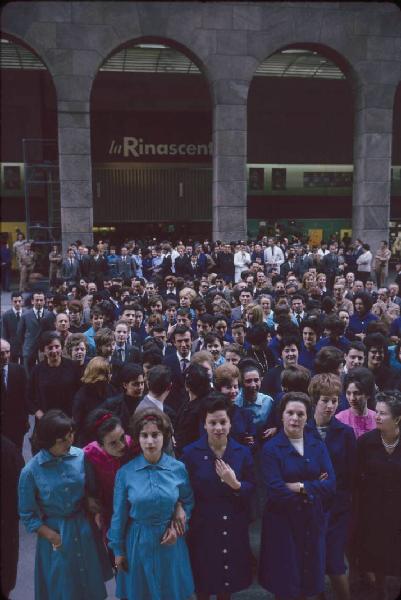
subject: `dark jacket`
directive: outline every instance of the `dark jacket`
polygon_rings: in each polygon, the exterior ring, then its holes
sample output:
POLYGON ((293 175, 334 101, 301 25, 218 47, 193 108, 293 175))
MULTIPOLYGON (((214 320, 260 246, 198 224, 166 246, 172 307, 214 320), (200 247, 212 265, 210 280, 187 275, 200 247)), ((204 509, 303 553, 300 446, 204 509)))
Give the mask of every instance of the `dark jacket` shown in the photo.
POLYGON ((28 415, 28 410, 26 402, 26 376, 25 369, 20 365, 9 363, 8 368, 7 386, 5 390, 2 390, 1 399, 1 418, 0 423, 1 429, 1 433, 13 442, 21 451, 24 437, 29 428, 28 415))
POLYGON ((86 445, 90 441, 85 430, 87 417, 91 411, 100 407, 106 399, 115 395, 115 389, 112 385, 108 383, 104 386, 103 381, 101 385, 88 383, 83 385, 74 396, 72 410, 72 415, 76 426, 75 445, 82 447, 86 445))

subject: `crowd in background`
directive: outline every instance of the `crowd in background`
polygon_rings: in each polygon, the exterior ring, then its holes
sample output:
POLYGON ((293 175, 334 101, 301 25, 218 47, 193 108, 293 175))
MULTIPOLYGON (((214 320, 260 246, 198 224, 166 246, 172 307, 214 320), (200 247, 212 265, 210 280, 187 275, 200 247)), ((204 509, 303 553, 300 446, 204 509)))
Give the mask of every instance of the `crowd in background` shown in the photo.
POLYGON ((257 241, 186 243, 126 241, 118 247, 102 239, 89 248, 77 240, 63 255, 56 245, 50 251, 48 279, 35 268, 35 248, 20 235, 13 248, 20 273, 19 289, 11 293, 12 308, 1 314, 2 456, 8 484, 3 487, 2 588, 6 598, 14 586, 18 556, 18 513, 28 530, 38 534, 35 586, 36 598, 106 598, 104 582, 116 573, 118 598, 184 600, 195 591, 199 600, 214 594, 221 600, 250 585, 257 565, 249 544, 248 524, 263 515, 258 575, 259 583, 279 599, 299 599, 323 594, 325 574, 329 576, 334 594, 340 600, 360 596, 387 599, 386 576, 401 577, 401 325, 401 261, 391 282, 387 274, 391 253, 385 240, 374 255, 365 241, 346 238, 312 247, 296 239, 265 237, 257 241), (22 446, 29 429, 29 415, 35 416, 30 438, 33 458, 23 467, 22 446))

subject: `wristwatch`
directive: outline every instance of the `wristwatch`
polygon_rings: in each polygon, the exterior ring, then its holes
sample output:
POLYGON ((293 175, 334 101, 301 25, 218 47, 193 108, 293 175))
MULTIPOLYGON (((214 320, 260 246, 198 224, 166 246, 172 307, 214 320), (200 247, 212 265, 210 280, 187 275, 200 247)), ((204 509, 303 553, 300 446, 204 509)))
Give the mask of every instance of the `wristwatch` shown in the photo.
POLYGON ((304 483, 300 482, 300 494, 305 494, 305 490, 304 483))

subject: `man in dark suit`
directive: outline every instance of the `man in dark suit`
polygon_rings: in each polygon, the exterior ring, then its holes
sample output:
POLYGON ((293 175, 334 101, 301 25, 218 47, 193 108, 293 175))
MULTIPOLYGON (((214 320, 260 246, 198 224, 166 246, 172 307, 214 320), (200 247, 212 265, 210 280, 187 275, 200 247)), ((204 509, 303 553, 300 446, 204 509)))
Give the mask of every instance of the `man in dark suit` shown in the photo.
POLYGON ((239 297, 240 306, 236 307, 232 309, 232 321, 243 319, 245 315, 244 314, 246 307, 252 300, 252 293, 246 288, 241 290, 239 297))
MULTIPOLYGON (((117 322, 114 330, 116 343, 115 349, 111 357, 117 359, 123 364, 132 363, 140 363, 141 361, 140 341, 135 345, 131 345, 127 343, 128 333, 128 326, 127 321, 121 320, 117 322)), ((138 340, 137 336, 135 336, 134 341, 138 340)))
POLYGON ((133 260, 131 255, 128 254, 128 250, 124 245, 121 249, 121 254, 117 261, 117 269, 118 275, 124 279, 131 279, 135 274, 135 264, 133 260))
POLYGON ((103 290, 103 283, 104 277, 108 271, 108 263, 103 250, 95 250, 95 253, 90 257, 89 262, 89 276, 90 280, 95 282, 99 290, 103 290))
POLYGON ((5 339, 10 344, 11 350, 10 361, 14 363, 19 363, 22 358, 21 348, 19 347, 17 339, 17 330, 22 314, 22 308, 23 300, 21 292, 15 290, 11 295, 12 308, 3 313, 1 321, 1 337, 5 339))
POLYGON ((192 275, 191 260, 185 252, 184 246, 179 246, 177 250, 179 254, 174 263, 175 273, 177 277, 181 277, 185 279, 192 275))
POLYGON ((79 262, 76 258, 73 248, 69 248, 67 251, 67 257, 62 261, 61 272, 61 276, 68 285, 72 284, 76 284, 79 280, 81 274, 80 271, 80 266, 79 262))
POLYGON ((22 314, 17 330, 17 343, 22 349, 23 363, 28 376, 37 360, 38 354, 38 344, 40 336, 42 332, 42 319, 46 319, 50 313, 44 308, 45 298, 44 292, 37 291, 32 294, 32 308, 22 314))
POLYGON ((184 378, 183 373, 190 363, 191 354, 192 334, 190 328, 178 324, 173 334, 173 343, 175 348, 175 352, 167 353, 163 360, 163 364, 171 369, 173 384, 169 394, 166 399, 167 404, 177 411, 183 400, 183 396, 185 393, 184 378))
POLYGON ((0 339, 0 346, 1 387, 1 433, 14 443, 22 453, 23 440, 25 433, 29 430, 28 412, 25 399, 26 393, 26 376, 24 367, 10 362, 10 344, 4 339, 0 339))

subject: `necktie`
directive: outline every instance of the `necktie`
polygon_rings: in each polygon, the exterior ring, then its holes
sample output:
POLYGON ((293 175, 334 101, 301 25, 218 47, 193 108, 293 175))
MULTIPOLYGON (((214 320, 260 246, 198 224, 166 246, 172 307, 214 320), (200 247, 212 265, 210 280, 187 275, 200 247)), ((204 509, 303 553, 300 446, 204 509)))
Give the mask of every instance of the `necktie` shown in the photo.
POLYGON ((300 315, 298 313, 296 316, 296 319, 298 323, 299 326, 301 322, 301 320, 302 320, 300 315))
POLYGON ((17 311, 16 314, 17 325, 19 323, 21 315, 19 311, 17 311))
POLYGON ((40 323, 41 319, 41 312, 39 309, 37 312, 37 319, 40 323))
POLYGON ((189 361, 187 359, 183 358, 180 362, 181 362, 181 371, 184 372, 189 361))
POLYGON ((119 358, 121 362, 124 362, 123 352, 123 348, 118 348, 118 352, 119 358))

